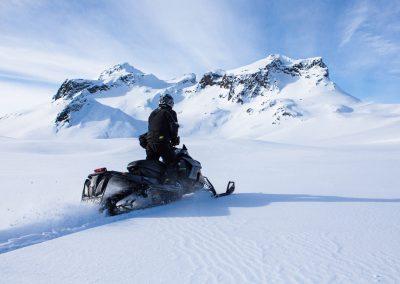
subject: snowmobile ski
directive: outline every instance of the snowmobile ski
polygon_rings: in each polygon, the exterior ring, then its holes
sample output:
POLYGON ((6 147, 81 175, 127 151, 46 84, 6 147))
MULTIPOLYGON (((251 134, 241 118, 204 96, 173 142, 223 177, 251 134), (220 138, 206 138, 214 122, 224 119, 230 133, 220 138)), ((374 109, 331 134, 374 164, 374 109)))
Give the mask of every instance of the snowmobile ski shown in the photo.
POLYGON ((216 198, 227 196, 233 193, 235 189, 235 182, 231 181, 228 182, 226 189, 226 191, 222 193, 217 193, 215 188, 211 182, 207 177, 204 177, 205 183, 206 188, 211 192, 213 197, 216 198))

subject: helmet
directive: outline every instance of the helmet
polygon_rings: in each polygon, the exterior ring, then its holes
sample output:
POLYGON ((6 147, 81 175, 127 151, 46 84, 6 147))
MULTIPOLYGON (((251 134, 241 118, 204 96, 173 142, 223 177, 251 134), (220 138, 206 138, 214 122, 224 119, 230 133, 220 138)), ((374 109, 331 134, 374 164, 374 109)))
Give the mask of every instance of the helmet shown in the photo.
POLYGON ((164 94, 160 96, 159 105, 160 106, 170 106, 172 108, 174 106, 174 102, 173 97, 169 94, 164 94))

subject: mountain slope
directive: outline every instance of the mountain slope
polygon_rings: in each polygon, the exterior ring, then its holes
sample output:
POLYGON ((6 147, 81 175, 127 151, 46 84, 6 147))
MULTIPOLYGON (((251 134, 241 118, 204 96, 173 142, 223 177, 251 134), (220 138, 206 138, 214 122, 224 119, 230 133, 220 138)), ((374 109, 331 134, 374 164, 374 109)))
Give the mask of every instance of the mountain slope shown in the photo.
POLYGON ((177 79, 162 80, 151 74, 146 74, 126 63, 117 65, 101 73, 97 80, 86 80, 80 79, 66 80, 55 95, 52 103, 26 112, 1 118, 0 123, 0 136, 41 138, 53 136, 68 137, 86 137, 101 138, 134 137, 146 131, 146 123, 149 113, 156 107, 159 96, 167 92, 174 96, 181 127, 180 131, 181 135, 209 135, 235 138, 271 139, 275 141, 296 141, 300 143, 343 136, 347 137, 360 132, 381 128, 385 139, 400 139, 383 128, 393 128, 400 120, 400 107, 395 105, 386 107, 363 103, 342 91, 335 83, 330 80, 328 68, 320 57, 296 60, 280 55, 271 55, 263 59, 246 66, 227 71, 219 70, 206 73, 197 82, 195 74, 189 74, 177 79))
POLYGON ((195 74, 190 74, 169 82, 159 79, 152 74, 145 74, 126 63, 115 66, 101 73, 97 80, 89 80, 79 79, 65 80, 53 98, 52 102, 24 112, 5 116, 0 119, 0 131, 4 136, 30 138, 67 137, 109 138, 137 136, 147 130, 147 117, 149 112, 156 107, 159 96, 166 91, 178 94, 181 89, 195 83, 195 74))
POLYGON ((183 113, 183 122, 187 119, 193 121, 192 129, 198 130, 204 128, 204 132, 208 132, 212 125, 227 136, 239 137, 248 136, 257 137, 281 128, 280 124, 293 125, 311 118, 335 113, 352 112, 354 107, 359 101, 339 90, 329 78, 327 68, 321 58, 315 58, 303 60, 293 60, 283 56, 272 55, 267 58, 235 70, 211 72, 204 75, 197 86, 192 91, 196 95, 189 95, 185 102, 176 108, 183 113), (196 118, 200 116, 204 117, 200 121, 196 118), (219 127, 222 123, 224 127, 219 127))

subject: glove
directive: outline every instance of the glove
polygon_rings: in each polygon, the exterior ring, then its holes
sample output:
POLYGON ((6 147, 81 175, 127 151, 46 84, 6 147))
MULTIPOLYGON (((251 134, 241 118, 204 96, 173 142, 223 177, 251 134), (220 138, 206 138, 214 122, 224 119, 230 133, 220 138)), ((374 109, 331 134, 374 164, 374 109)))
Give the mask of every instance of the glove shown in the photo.
POLYGON ((145 133, 139 136, 139 143, 142 148, 146 149, 147 145, 147 133, 145 133))
POLYGON ((179 145, 180 143, 180 137, 178 136, 171 139, 171 141, 172 145, 175 146, 179 145))

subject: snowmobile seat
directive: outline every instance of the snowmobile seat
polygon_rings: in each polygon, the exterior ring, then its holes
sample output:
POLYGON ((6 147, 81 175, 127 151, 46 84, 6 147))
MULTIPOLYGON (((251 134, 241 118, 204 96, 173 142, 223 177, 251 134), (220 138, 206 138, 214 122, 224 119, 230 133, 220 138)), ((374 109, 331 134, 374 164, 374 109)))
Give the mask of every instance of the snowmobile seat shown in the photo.
POLYGON ((153 178, 160 180, 163 178, 166 170, 166 165, 163 163, 159 161, 151 160, 137 160, 139 161, 135 161, 128 164, 127 168, 129 172, 135 175, 138 175, 153 178))

